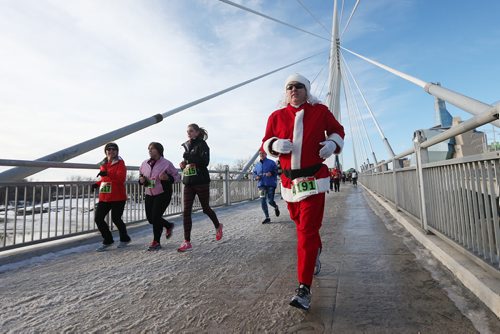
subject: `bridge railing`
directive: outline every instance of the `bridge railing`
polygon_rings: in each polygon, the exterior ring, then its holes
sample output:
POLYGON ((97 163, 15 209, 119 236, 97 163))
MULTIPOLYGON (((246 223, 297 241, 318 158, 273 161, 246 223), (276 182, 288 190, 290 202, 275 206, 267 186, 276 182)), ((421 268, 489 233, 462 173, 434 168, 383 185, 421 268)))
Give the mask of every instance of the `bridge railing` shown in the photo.
MULTIPOLYGON (((92 181, 67 181, 65 182, 0 182, 0 251, 18 247, 97 231, 94 221, 95 208, 98 201, 98 192, 91 189, 92 181)), ((256 188, 256 183, 250 177, 236 180, 236 176, 241 172, 226 171, 210 171, 212 178, 210 185, 210 204, 215 207, 258 198, 258 192, 256 188)), ((144 200, 145 196, 143 187, 135 180, 126 182, 127 199, 122 219, 127 224, 145 221, 144 200)), ((182 183, 174 183, 171 202, 164 215, 182 214, 183 188, 182 183)), ((202 209, 197 197, 193 206, 193 210, 202 209)), ((115 229, 108 214, 107 221, 111 229, 115 229)), ((129 170, 137 170, 137 167, 128 167, 129 170)))
POLYGON ((433 232, 442 234, 488 262, 498 266, 500 250, 500 233, 499 218, 500 214, 499 195, 500 157, 498 153, 494 152, 487 154, 444 162, 428 164, 424 165, 424 188, 426 192, 427 214, 427 226, 433 232))
POLYGON ((427 148, 433 145, 491 121, 498 118, 498 110, 494 108, 463 123, 457 128, 452 128, 428 140, 418 131, 415 136, 414 147, 388 160, 392 165, 392 170, 386 170, 389 165, 386 162, 360 173, 359 182, 393 204, 397 210, 401 210, 414 217, 425 231, 433 233, 458 248, 481 264, 488 264, 484 267, 500 270, 500 152, 493 152, 437 162, 428 162, 427 148), (399 159, 412 154, 415 156, 416 166, 401 168, 399 159))

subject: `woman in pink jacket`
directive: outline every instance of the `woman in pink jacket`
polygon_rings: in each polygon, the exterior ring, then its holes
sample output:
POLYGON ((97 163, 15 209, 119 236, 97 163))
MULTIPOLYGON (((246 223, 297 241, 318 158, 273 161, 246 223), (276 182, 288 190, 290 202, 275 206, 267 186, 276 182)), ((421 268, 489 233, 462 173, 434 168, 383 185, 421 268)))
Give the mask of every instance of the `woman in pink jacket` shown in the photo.
POLYGON ((170 239, 174 225, 161 217, 170 203, 172 195, 172 183, 180 181, 180 176, 177 170, 170 161, 163 157, 164 148, 160 143, 152 142, 148 147, 150 158, 142 163, 140 170, 140 174, 139 183, 144 186, 146 195, 145 200, 145 209, 148 222, 153 225, 153 233, 154 237, 152 242, 148 248, 148 251, 156 251, 161 248, 160 241, 163 228, 166 229, 166 239, 170 239))

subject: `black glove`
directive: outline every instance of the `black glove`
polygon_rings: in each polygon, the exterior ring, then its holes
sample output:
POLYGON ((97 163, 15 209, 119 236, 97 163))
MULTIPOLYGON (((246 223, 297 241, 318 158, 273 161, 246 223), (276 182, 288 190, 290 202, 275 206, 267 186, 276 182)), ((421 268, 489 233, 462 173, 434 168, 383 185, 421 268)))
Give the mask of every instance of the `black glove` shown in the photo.
POLYGON ((108 174, 106 170, 104 170, 100 171, 97 175, 97 177, 100 176, 107 176, 108 174))
POLYGON ((94 183, 93 185, 92 183, 91 189, 94 190, 98 189, 99 187, 100 186, 96 183, 94 183))

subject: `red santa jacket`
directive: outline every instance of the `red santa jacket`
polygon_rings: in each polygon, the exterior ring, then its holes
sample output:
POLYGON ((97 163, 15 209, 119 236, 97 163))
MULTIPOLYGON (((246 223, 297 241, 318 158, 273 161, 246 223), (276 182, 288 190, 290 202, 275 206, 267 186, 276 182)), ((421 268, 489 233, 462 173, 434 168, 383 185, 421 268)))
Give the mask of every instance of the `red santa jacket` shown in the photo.
MULTIPOLYGON (((344 129, 325 105, 319 104, 312 105, 308 103, 304 103, 298 109, 288 104, 285 108, 277 110, 270 115, 263 140, 263 148, 267 154, 276 157, 270 146, 277 139, 290 139, 293 144, 293 149, 290 154, 279 154, 279 160, 283 170, 297 170, 315 166, 322 164, 314 174, 317 181, 319 192, 325 192, 329 190, 329 172, 327 166, 323 164, 324 160, 319 155, 319 151, 323 146, 319 144, 327 139, 334 141, 337 146, 335 154, 340 153, 343 147, 344 129)), ((284 174, 281 175, 282 195, 285 200, 289 202, 293 202, 291 187, 291 179, 284 174)))
POLYGON ((103 183, 111 183, 110 193, 102 191, 99 192, 99 201, 106 202, 123 201, 127 201, 127 196, 125 186, 126 175, 127 171, 124 161, 119 157, 111 162, 105 162, 100 166, 100 170, 108 172, 106 176, 101 176, 101 180, 97 182, 101 190, 103 190, 103 183))

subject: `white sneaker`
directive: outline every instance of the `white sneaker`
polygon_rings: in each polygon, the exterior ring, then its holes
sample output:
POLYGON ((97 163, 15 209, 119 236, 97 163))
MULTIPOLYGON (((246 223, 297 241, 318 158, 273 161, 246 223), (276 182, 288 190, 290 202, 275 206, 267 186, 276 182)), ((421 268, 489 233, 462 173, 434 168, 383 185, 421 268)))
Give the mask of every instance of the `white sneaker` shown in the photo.
POLYGON ((120 241, 118 245, 117 244, 117 248, 124 248, 128 246, 128 245, 131 241, 131 240, 129 241, 120 241))
POLYGON ((100 246, 95 250, 98 252, 103 252, 107 250, 109 249, 107 248, 109 248, 114 244, 101 244, 101 246, 100 246))

